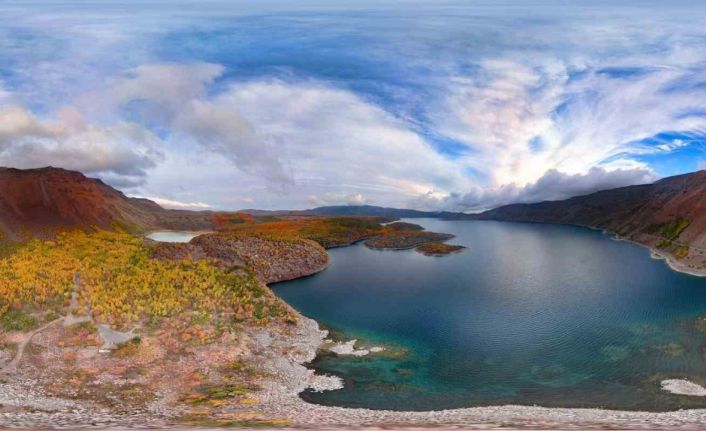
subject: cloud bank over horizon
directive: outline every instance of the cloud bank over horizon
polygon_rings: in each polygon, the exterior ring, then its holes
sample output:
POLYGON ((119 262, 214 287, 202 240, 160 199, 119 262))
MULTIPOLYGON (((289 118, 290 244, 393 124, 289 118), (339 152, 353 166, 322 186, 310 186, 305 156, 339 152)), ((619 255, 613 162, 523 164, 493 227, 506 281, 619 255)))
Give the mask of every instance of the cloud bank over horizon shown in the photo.
POLYGON ((664 176, 696 170, 703 166, 706 129, 706 30, 699 23, 706 10, 686 1, 666 9, 656 4, 635 9, 630 1, 615 5, 546 3, 530 8, 520 4, 419 2, 403 13, 396 6, 399 2, 355 3, 346 9, 304 2, 297 7, 217 2, 203 8, 184 0, 177 5, 96 4, 67 7, 9 2, 0 9, 0 164, 25 168, 55 165, 94 175, 132 195, 150 196, 170 207, 205 209, 299 209, 318 205, 367 204, 437 210, 478 211, 509 203, 560 199, 608 188, 650 182, 664 176))

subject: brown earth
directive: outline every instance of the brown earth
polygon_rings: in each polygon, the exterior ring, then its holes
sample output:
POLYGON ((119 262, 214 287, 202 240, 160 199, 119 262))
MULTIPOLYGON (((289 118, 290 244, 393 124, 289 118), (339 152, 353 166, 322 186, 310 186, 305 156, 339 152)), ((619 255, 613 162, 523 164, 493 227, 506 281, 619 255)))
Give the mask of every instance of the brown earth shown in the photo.
POLYGON ((0 228, 8 239, 17 240, 33 236, 43 238, 51 237, 60 230, 80 228, 88 230, 97 228, 106 229, 123 228, 132 231, 141 231, 151 229, 180 229, 189 230, 210 229, 213 225, 211 213, 186 211, 168 210, 147 199, 130 198, 99 180, 88 178, 81 173, 52 167, 23 170, 11 168, 0 168, 0 228))
MULTIPOLYGON (((113 426, 163 427, 169 425, 270 426, 285 424, 260 412, 256 396, 271 376, 260 369, 259 344, 252 334, 265 333, 272 337, 287 337, 302 324, 295 315, 289 323, 272 323, 265 328, 244 324, 234 324, 224 328, 209 321, 195 321, 195 316, 185 315, 163 321, 161 325, 138 328, 139 337, 125 343, 110 351, 103 350, 95 328, 90 322, 70 325, 54 323, 34 334, 19 365, 10 372, 0 374, 0 398, 8 404, 0 406, 0 428, 9 425, 30 429, 62 427, 113 426)), ((0 333, 0 339, 6 347, 14 341, 30 338, 30 333, 0 333)))

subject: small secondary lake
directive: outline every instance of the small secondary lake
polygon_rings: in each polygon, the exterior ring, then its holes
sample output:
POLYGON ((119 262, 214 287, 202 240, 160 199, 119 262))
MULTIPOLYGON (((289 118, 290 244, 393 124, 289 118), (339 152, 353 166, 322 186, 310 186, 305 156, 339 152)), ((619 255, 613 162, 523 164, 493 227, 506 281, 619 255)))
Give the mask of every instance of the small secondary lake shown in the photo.
POLYGON ((181 231, 156 231, 148 234, 147 238, 160 242, 167 242, 184 243, 188 242, 195 237, 207 232, 181 231))
POLYGON ((408 221, 424 225, 427 229, 457 235, 448 243, 468 246, 468 251, 439 258, 425 256, 413 251, 375 251, 360 245, 329 250, 331 267, 315 276, 274 285, 273 292, 344 339, 358 338, 371 345, 386 345, 387 351, 365 357, 320 355, 311 365, 317 372, 342 376, 345 386, 342 390, 301 394, 307 401, 327 405, 402 410, 431 410, 483 405, 514 404, 571 407, 599 407, 615 409, 664 410, 706 406, 706 397, 689 397, 670 394, 660 389, 661 379, 686 378, 703 385, 706 377, 706 335, 696 330, 693 320, 706 311, 706 279, 673 272, 663 261, 652 259, 647 249, 584 228, 536 224, 425 219, 408 221))

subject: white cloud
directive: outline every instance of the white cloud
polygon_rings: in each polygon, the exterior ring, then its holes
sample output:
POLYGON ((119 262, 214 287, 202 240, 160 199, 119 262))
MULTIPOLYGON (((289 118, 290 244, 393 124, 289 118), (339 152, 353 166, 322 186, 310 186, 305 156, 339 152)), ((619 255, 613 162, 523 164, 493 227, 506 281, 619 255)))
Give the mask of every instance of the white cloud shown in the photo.
POLYGON ((322 196, 310 196, 309 203, 313 206, 336 205, 362 205, 367 203, 368 201, 362 193, 327 193, 322 196))
MULTIPOLYGON (((141 189, 151 195, 169 194, 168 188, 180 182, 201 189, 201 179, 219 175, 221 180, 210 180, 210 189, 234 195, 225 200, 219 199, 223 207, 242 204, 244 198, 259 189, 256 203, 279 201, 290 207, 300 207, 311 201, 311 196, 322 205, 336 203, 359 204, 369 200, 400 204, 410 197, 440 188, 447 190, 468 185, 460 167, 441 155, 407 123, 350 92, 312 81, 291 83, 275 80, 263 80, 235 84, 214 95, 209 95, 210 85, 222 72, 220 66, 198 64, 189 66, 160 65, 141 67, 121 78, 108 80, 108 88, 83 97, 89 106, 92 100, 101 101, 103 117, 126 108, 137 110, 139 118, 168 131, 164 145, 178 151, 169 157, 171 174, 159 168, 153 174, 153 184, 161 183, 160 188, 148 187, 141 189), (202 155, 203 164, 186 155, 205 151, 212 156, 202 155), (232 162, 226 168, 212 159, 213 154, 232 162), (165 75, 162 81, 152 74, 165 75)), ((132 182, 124 178, 105 180, 112 184, 132 186, 132 182)))
POLYGON ((551 133, 553 125, 552 111, 562 100, 562 88, 567 80, 566 69, 554 65, 541 72, 531 66, 508 60, 487 60, 481 64, 480 72, 470 77, 457 77, 451 81, 444 107, 434 115, 442 132, 466 144, 475 151, 465 161, 471 167, 488 175, 493 184, 524 183, 535 179, 546 171, 548 163, 538 163, 537 157, 532 157, 531 140, 551 133))
POLYGON ((593 167, 585 174, 567 174, 551 169, 535 182, 522 186, 511 184, 493 188, 475 187, 463 194, 457 193, 442 197, 426 195, 412 202, 412 205, 432 209, 449 209, 475 212, 513 203, 532 203, 550 200, 559 200, 571 197, 589 194, 597 191, 630 185, 650 183, 656 180, 657 176, 650 170, 645 168, 608 170, 598 167, 593 167))
POLYGON ((669 152, 674 150, 680 148, 684 147, 688 145, 688 143, 681 139, 675 139, 670 142, 666 142, 656 145, 655 148, 661 151, 665 152, 669 152))
POLYGON ((21 106, 0 107, 0 164, 23 168, 40 167, 50 165, 83 171, 89 173, 111 173, 118 176, 129 176, 135 178, 144 178, 147 169, 152 168, 161 156, 159 141, 155 136, 136 124, 124 122, 119 122, 111 126, 103 127, 92 124, 86 121, 82 114, 71 108, 63 108, 57 114, 55 119, 41 120, 21 106))
MULTIPOLYGON (((652 70, 641 76, 619 79, 595 71, 610 64, 585 65, 578 71, 569 64, 529 65, 506 60, 486 63, 478 77, 456 80, 449 90, 446 106, 451 115, 438 119, 439 127, 447 134, 466 143, 473 152, 465 159, 468 165, 490 177, 490 186, 515 184, 521 186, 535 181, 552 168, 572 174, 586 173, 593 166, 617 166, 618 161, 629 163, 633 157, 658 151, 668 152, 683 146, 681 141, 666 142, 657 146, 644 146, 636 143, 665 131, 691 132, 706 130, 706 118, 695 116, 684 116, 687 112, 706 108, 706 91, 702 89, 666 89, 687 78, 693 78, 693 71, 671 67, 652 70), (580 76, 569 79, 570 72, 580 76)), ((642 59, 645 66, 656 59, 642 59)))
MULTIPOLYGON (((449 86, 441 106, 434 105, 430 117, 442 133, 464 143, 470 151, 461 161, 475 171, 488 195, 495 190, 521 188, 535 183, 553 170, 572 175, 589 175, 592 168, 601 167, 607 170, 643 170, 648 166, 638 158, 647 154, 668 153, 688 145, 682 139, 655 141, 649 144, 641 142, 666 131, 700 135, 706 132, 706 116, 697 113, 706 112, 706 74, 703 67, 706 61, 703 51, 687 49, 679 42, 645 54, 637 50, 628 56, 569 54, 564 59, 555 52, 535 52, 530 55, 499 56, 495 59, 482 61, 472 75, 456 77, 449 86)), ((629 38, 630 43, 640 42, 629 38)))
POLYGON ((465 187, 468 183, 459 166, 435 151, 427 141, 411 130, 409 124, 350 92, 316 83, 287 83, 273 80, 236 84, 212 102, 218 107, 238 110, 251 126, 254 133, 276 151, 282 164, 290 170, 295 186, 288 192, 314 194, 320 196, 331 192, 331 188, 348 190, 357 189, 362 192, 351 191, 346 194, 364 193, 366 197, 377 202, 401 201, 418 193, 441 188, 465 187))
POLYGON ((183 64, 171 64, 152 64, 142 65, 128 71, 121 76, 108 79, 100 90, 90 92, 80 97, 77 104, 84 106, 89 105, 95 110, 110 113, 131 103, 131 108, 135 110, 144 120, 159 123, 169 122, 180 113, 185 104, 204 97, 207 89, 224 71, 223 65, 205 63, 183 64))
POLYGON ((205 210, 213 208, 211 205, 201 202, 184 202, 176 200, 164 198, 157 197, 141 196, 133 196, 135 197, 147 199, 151 200, 161 206, 165 208, 173 209, 192 210, 205 210))
POLYGON ((275 143, 258 134, 257 130, 243 117, 236 107, 232 107, 221 103, 204 100, 193 100, 183 110, 173 124, 174 129, 182 139, 193 140, 205 148, 223 155, 233 161, 241 170, 260 177, 268 181, 272 185, 280 189, 290 184, 292 180, 290 173, 286 172, 281 163, 275 143))
MULTIPOLYGON (((180 48, 182 31, 217 29, 243 35, 189 1, 179 8, 109 8, 96 4, 77 15, 50 7, 0 6, 0 58, 10 73, 2 76, 12 80, 12 92, 0 90, 0 105, 5 122, 0 122, 0 163, 21 166, 54 164, 95 173, 111 184, 156 196, 185 197, 176 187, 197 191, 198 200, 225 208, 241 205, 284 208, 305 206, 312 195, 320 203, 370 202, 399 206, 409 202, 473 209, 519 200, 552 198, 655 177, 641 155, 658 157, 683 148, 690 142, 670 139, 645 145, 637 142, 667 130, 704 135, 706 117, 692 114, 706 111, 706 56, 702 8, 651 5, 645 8, 624 7, 594 8, 586 15, 584 6, 530 6, 453 9, 443 20, 429 20, 425 15, 408 14, 404 20, 390 19, 373 34, 374 44, 350 42, 344 57, 318 57, 318 42, 344 40, 356 33, 342 21, 310 11, 314 19, 297 21, 297 35, 308 25, 330 24, 323 40, 314 35, 290 54, 281 49, 276 65, 238 46, 238 38, 203 38, 204 52, 191 46, 180 48), (160 52, 178 52, 191 60, 246 57, 247 70, 206 63, 161 63, 160 52), (443 156, 431 145, 429 136, 457 139, 469 150, 460 156, 443 156), (287 78, 281 81, 251 74, 262 70, 287 78), (308 66, 310 51, 316 51, 317 70, 308 66), (331 81, 304 80, 306 76, 327 76, 331 81), (234 41, 233 46, 215 46, 225 40, 234 41)), ((217 16, 240 17, 244 9, 223 3, 217 16)))
POLYGON ((205 149, 221 154, 233 161, 239 169, 265 179, 273 186, 280 188, 291 182, 291 177, 282 166, 276 151, 267 140, 260 136, 238 110, 239 106, 231 106, 215 101, 207 95, 209 87, 225 71, 222 65, 204 63, 189 64, 159 64, 139 66, 120 77, 109 79, 104 89, 92 92, 80 98, 82 105, 95 106, 95 110, 108 115, 120 110, 128 110, 147 125, 168 130, 173 140, 178 142, 193 141, 205 149))
MULTIPOLYGON (((388 204, 433 206, 472 210, 518 201, 554 199, 609 186, 629 184, 656 177, 645 164, 631 157, 657 151, 668 152, 685 145, 678 139, 650 147, 637 145, 634 141, 665 129, 673 112, 686 110, 686 98, 674 97, 674 108, 667 113, 651 108, 643 111, 653 124, 645 125, 628 115, 616 120, 602 110, 637 109, 624 104, 641 104, 658 97, 659 89, 675 79, 673 71, 648 81, 636 80, 621 83, 640 100, 631 102, 628 95, 613 101, 616 83, 597 74, 571 81, 567 66, 551 62, 536 68, 506 60, 484 62, 484 71, 473 78, 456 78, 446 104, 452 114, 438 124, 442 130, 472 148, 472 153, 452 161, 437 152, 410 124, 348 91, 312 81, 292 83, 276 80, 262 80, 234 84, 215 95, 209 95, 210 86, 224 72, 221 66, 208 64, 143 66, 109 82, 108 88, 81 100, 101 100, 105 115, 127 108, 135 109, 146 122, 169 130, 168 144, 182 146, 187 142, 232 161, 241 171, 280 193, 286 192, 284 202, 326 204, 359 204, 370 201, 388 204), (470 167, 490 180, 471 184, 463 171, 470 167)), ((135 187, 146 169, 154 166, 155 157, 129 161, 130 152, 119 153, 114 149, 135 147, 124 138, 119 147, 84 148, 90 155, 76 153, 92 135, 108 134, 110 139, 95 139, 102 142, 119 142, 119 137, 151 142, 151 148, 167 145, 138 126, 119 122, 106 129, 91 125, 78 113, 68 108, 59 127, 38 127, 35 119, 15 113, 12 122, 15 136, 33 136, 35 148, 30 164, 74 155, 82 163, 72 168, 114 174, 104 176, 107 182, 124 187, 135 187), (71 129, 64 140, 46 134, 71 129), (46 145, 46 139, 62 141, 57 145, 46 145)), ((682 125, 691 129, 701 120, 685 119, 682 125)), ((5 151, 6 157, 23 161, 16 153, 5 151)), ((198 172, 210 166, 182 166, 198 172)))

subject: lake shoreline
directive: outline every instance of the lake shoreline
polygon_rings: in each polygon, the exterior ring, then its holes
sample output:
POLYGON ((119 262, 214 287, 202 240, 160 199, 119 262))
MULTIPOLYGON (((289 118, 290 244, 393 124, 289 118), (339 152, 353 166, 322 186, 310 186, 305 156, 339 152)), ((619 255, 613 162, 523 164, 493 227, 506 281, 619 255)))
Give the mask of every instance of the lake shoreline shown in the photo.
MULTIPOLYGON (((305 390, 323 391, 340 389, 343 380, 335 376, 319 375, 307 366, 318 354, 329 334, 314 320, 305 316, 280 297, 283 304, 291 310, 297 322, 293 325, 256 327, 245 328, 244 351, 249 351, 249 362, 267 373, 256 382, 261 389, 251 395, 258 403, 244 408, 289 427, 302 428, 344 428, 457 427, 481 429, 495 428, 624 429, 702 429, 706 419, 706 409, 677 410, 664 412, 613 410, 594 408, 565 408, 511 405, 504 405, 421 411, 378 410, 319 405, 307 402, 299 396, 305 390)), ((29 427, 67 427, 98 428, 138 425, 169 429, 186 428, 175 421, 178 413, 169 410, 136 414, 132 416, 114 416, 103 411, 94 425, 88 423, 90 409, 78 410, 67 400, 45 397, 40 393, 27 392, 23 380, 16 385, 0 383, 6 393, 0 394, 0 403, 6 408, 43 408, 40 413, 20 413, 16 410, 4 411, 0 404, 0 426, 29 427)), ((329 262, 309 273, 296 278, 309 277, 327 268, 329 262)), ((266 286, 271 293, 276 283, 270 283, 266 286)))
POLYGON ((651 253, 651 258, 658 260, 664 260, 670 269, 676 272, 698 277, 706 277, 706 268, 702 269, 692 268, 686 265, 671 254, 645 243, 623 237, 615 233, 605 229, 597 228, 591 226, 570 224, 567 226, 572 226, 583 227, 592 230, 598 231, 606 235, 611 236, 614 240, 626 242, 648 249, 651 253))
POLYGON ((665 262, 673 271, 699 277, 706 277, 706 268, 701 269, 689 267, 679 260, 675 258, 672 254, 659 249, 647 243, 642 242, 624 237, 616 233, 609 230, 588 225, 567 223, 558 223, 534 221, 521 221, 499 220, 490 219, 492 220, 447 220, 452 222, 463 221, 493 221, 507 223, 519 223, 540 224, 578 227, 600 232, 618 241, 628 242, 647 249, 652 253, 652 257, 659 260, 665 260, 665 262))
POLYGON ((615 240, 629 243, 648 249, 651 253, 651 258, 658 260, 664 260, 670 269, 676 272, 698 277, 706 277, 706 268, 702 269, 691 268, 676 258, 670 253, 664 251, 645 243, 623 237, 617 234, 607 230, 583 225, 568 225, 571 226, 585 227, 591 230, 599 231, 604 234, 610 236, 615 240))
MULTIPOLYGON (((287 337, 290 345, 301 352, 299 357, 290 357, 288 361, 276 360, 265 360, 265 366, 273 375, 258 396, 261 410, 268 416, 288 419, 294 427, 402 427, 406 426, 441 427, 499 427, 522 428, 530 427, 596 429, 619 427, 623 429, 701 429, 706 421, 706 409, 696 409, 661 412, 614 410, 594 408, 564 408, 512 405, 505 405, 422 411, 403 411, 327 406, 310 403, 302 399, 299 394, 307 389, 324 390, 337 390, 341 383, 339 377, 319 375, 305 366, 316 357, 329 332, 321 329, 318 323, 295 310, 301 321, 301 330, 287 337)), ((666 260, 672 270, 684 273, 691 273, 685 268, 679 267, 667 256, 647 245, 620 237, 610 232, 588 226, 577 226, 601 231, 612 236, 617 240, 630 242, 649 249, 656 255, 666 260)), ((692 275, 706 276, 705 272, 692 275)))
POLYGON ((300 315, 300 320, 294 333, 277 335, 265 345, 258 346, 268 351, 260 364, 273 376, 262 383, 263 390, 256 395, 259 402, 259 410, 269 417, 287 420, 290 426, 303 428, 332 427, 463 427, 477 428, 498 427, 523 428, 535 427, 549 428, 602 429, 608 428, 633 429, 702 429, 706 419, 706 409, 680 410, 665 412, 627 411, 588 408, 553 408, 533 406, 507 405, 424 411, 401 411, 325 406, 306 402, 298 395, 303 391, 313 388, 317 390, 335 390, 341 386, 338 377, 317 375, 305 365, 313 360, 328 334, 314 320, 300 315))

